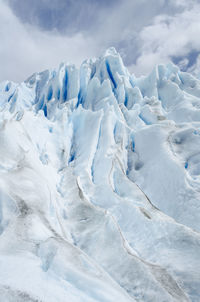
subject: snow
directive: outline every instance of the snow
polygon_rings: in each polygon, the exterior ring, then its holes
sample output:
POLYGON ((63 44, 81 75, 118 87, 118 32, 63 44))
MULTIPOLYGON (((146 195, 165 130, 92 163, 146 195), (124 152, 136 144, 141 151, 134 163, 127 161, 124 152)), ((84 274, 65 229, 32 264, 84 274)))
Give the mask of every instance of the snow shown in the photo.
POLYGON ((57 70, 48 70, 33 75, 21 84, 5 81, 0 84, 0 284, 0 301, 36 301, 109 302, 113 301, 172 302, 199 302, 200 273, 200 154, 200 81, 189 74, 180 71, 172 64, 156 66, 150 75, 138 78, 129 74, 116 50, 112 48, 107 50, 101 58, 84 61, 79 70, 74 66, 62 63, 57 70))

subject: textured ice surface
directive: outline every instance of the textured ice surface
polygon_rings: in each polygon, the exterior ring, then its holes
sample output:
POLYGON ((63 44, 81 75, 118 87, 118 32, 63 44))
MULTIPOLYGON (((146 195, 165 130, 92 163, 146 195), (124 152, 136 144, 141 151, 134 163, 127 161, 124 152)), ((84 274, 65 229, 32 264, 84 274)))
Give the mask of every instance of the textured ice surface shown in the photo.
POLYGON ((200 81, 189 74, 181 72, 173 64, 156 66, 150 75, 137 78, 126 70, 118 53, 112 47, 102 57, 84 62, 79 71, 75 66, 62 64, 57 70, 48 70, 33 75, 23 83, 19 84, 6 81, 0 84, 0 301, 85 302, 137 301, 142 302, 200 302, 200 128, 200 81))

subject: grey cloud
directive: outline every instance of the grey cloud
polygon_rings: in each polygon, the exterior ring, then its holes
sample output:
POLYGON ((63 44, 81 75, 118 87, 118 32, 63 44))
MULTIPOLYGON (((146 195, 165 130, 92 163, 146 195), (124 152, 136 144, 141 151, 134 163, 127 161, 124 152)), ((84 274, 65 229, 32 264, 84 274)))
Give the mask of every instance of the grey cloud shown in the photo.
POLYGON ((197 62, 197 61, 199 54, 199 50, 194 50, 192 49, 189 53, 184 56, 177 56, 175 55, 171 57, 173 63, 179 66, 183 71, 187 71, 188 69, 192 69, 195 65, 197 62))
POLYGON ((33 0, 2 0, 0 6, 0 38, 1 42, 0 53, 0 79, 6 78, 21 81, 34 72, 47 68, 56 67, 62 61, 68 61, 72 63, 80 64, 83 59, 101 55, 108 47, 113 46, 119 51, 129 69, 137 75, 150 72, 154 65, 158 63, 164 63, 172 60, 182 68, 193 70, 198 68, 200 60, 198 55, 200 47, 197 37, 200 33, 199 23, 200 15, 200 9, 197 0, 114 0, 107 1, 103 0, 33 0))
POLYGON ((118 4, 119 0, 112 0, 108 1, 102 0, 101 1, 95 0, 51 0, 19 0, 7 0, 7 1, 15 14, 21 21, 38 27, 44 30, 52 30, 56 29, 58 32, 68 34, 73 34, 79 31, 86 31, 91 29, 91 27, 96 27, 99 22, 102 22, 101 17, 104 11, 104 15, 113 7, 114 7, 118 4))

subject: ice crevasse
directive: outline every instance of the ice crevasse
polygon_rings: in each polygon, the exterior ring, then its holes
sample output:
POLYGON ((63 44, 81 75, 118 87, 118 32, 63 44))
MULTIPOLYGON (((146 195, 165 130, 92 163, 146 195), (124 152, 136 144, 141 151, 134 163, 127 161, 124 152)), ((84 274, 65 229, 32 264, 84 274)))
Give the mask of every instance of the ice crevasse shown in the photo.
POLYGON ((137 78, 124 67, 121 57, 114 48, 109 48, 101 58, 84 61, 79 69, 72 65, 62 63, 58 69, 36 73, 21 84, 5 81, 0 84, 0 301, 87 302, 135 301, 140 302, 200 302, 200 108, 200 81, 188 73, 182 72, 173 64, 156 66, 149 75, 137 78))

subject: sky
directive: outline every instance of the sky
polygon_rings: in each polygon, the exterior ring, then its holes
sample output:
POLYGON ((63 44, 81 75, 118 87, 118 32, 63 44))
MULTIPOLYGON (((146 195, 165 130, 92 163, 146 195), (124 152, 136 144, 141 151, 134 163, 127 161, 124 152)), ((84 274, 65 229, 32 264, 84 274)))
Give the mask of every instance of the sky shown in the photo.
POLYGON ((128 67, 129 71, 137 76, 149 73, 156 64, 172 62, 177 65, 184 71, 190 71, 196 75, 200 73, 200 0, 33 0, 0 0, 0 81, 9 80, 21 82, 35 72, 50 68, 57 68, 61 62, 75 63, 78 67, 85 59, 101 56, 108 47, 114 46, 123 58, 124 64, 128 67))

